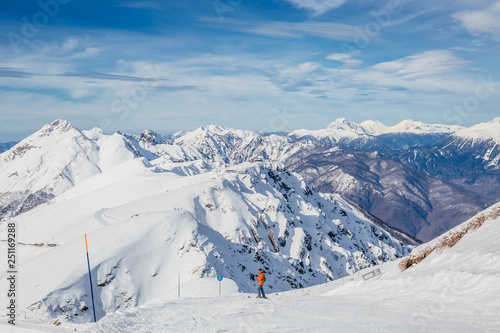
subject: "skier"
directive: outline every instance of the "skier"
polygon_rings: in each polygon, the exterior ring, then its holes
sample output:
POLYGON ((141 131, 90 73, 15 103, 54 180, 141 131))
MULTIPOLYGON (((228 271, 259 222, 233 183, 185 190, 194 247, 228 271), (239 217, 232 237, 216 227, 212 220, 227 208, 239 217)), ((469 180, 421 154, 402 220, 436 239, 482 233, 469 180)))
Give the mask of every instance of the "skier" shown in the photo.
POLYGON ((261 268, 260 270, 259 268, 257 277, 258 285, 258 296, 255 298, 267 298, 265 295, 263 287, 266 281, 265 274, 261 268))

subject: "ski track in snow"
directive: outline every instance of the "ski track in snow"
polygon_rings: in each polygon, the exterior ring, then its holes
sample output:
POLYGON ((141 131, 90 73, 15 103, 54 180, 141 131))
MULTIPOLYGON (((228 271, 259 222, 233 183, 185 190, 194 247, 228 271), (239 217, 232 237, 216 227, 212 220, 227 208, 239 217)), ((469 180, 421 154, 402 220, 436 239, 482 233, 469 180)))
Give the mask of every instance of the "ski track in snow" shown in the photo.
POLYGON ((104 218, 104 212, 107 210, 103 208, 94 214, 94 218, 105 227, 110 225, 104 218))
MULTIPOLYGON (((380 268, 383 274, 365 281, 363 275, 377 269, 372 267, 338 280, 304 289, 299 289, 277 294, 268 292, 269 300, 255 299, 255 294, 238 293, 236 284, 227 278, 222 281, 222 296, 218 296, 218 282, 213 278, 188 281, 181 285, 181 298, 177 298, 177 287, 158 298, 139 306, 108 314, 96 323, 77 324, 66 322, 57 327, 48 323, 42 324, 19 322, 19 327, 15 328, 6 325, 4 316, 0 332, 86 332, 91 333, 110 332, 304 332, 435 332, 443 333, 500 332, 500 303, 497 298, 500 293, 500 261, 498 257, 500 253, 500 217, 488 221, 478 229, 467 234, 452 248, 434 251, 418 264, 401 273, 398 261, 383 264, 380 268)), ((256 287, 252 282, 250 289, 255 292, 256 287)))
POLYGON ((118 312, 95 324, 69 325, 68 331, 100 333, 101 332, 301 332, 305 330, 309 332, 490 332, 498 332, 499 326, 491 322, 478 323, 474 312, 470 311, 466 301, 461 303, 461 311, 457 305, 443 310, 444 304, 436 304, 426 309, 431 294, 423 295, 418 299, 401 296, 387 296, 383 299, 367 296, 352 296, 346 295, 335 297, 314 296, 315 292, 321 293, 317 288, 313 288, 311 297, 299 294, 281 295, 270 294, 268 300, 258 300, 241 296, 236 296, 213 298, 182 299, 159 305, 147 305, 124 312, 118 312), (426 308, 424 312, 419 311, 419 307, 426 308))
POLYGON ((107 208, 103 208, 94 214, 94 218, 105 227, 110 225, 114 223, 111 223, 106 220, 114 220, 115 222, 119 222, 119 219, 117 219, 111 216, 105 214, 108 209, 107 208))
MULTIPOLYGON (((444 277, 433 274, 434 287, 425 288, 429 271, 407 277, 399 271, 396 261, 381 268, 385 274, 365 282, 361 276, 373 270, 369 268, 358 274, 318 286, 281 293, 268 293, 269 300, 255 299, 255 294, 237 294, 233 289, 227 294, 220 296, 216 296, 216 284, 199 286, 194 282, 181 289, 193 289, 187 297, 154 300, 141 306, 110 314, 96 323, 78 324, 64 323, 58 327, 48 324, 38 325, 20 322, 20 328, 9 330, 13 332, 32 332, 36 331, 100 333, 105 332, 301 332, 437 332, 441 333, 480 332, 499 332, 500 322, 497 318, 500 305, 474 296, 476 291, 446 286, 440 291, 439 281, 453 282, 453 273, 458 273, 460 269, 444 277), (201 297, 192 297, 198 293, 201 297)), ((446 259, 454 258, 457 254, 451 253, 446 259)), ((493 289, 498 290, 498 282, 493 289)))

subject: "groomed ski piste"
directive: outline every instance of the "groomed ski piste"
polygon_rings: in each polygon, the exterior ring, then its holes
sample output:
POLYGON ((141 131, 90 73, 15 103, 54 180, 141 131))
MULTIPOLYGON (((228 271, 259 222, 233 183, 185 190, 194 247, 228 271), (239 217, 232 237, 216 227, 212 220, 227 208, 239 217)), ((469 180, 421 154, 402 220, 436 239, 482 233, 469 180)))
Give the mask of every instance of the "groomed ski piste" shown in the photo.
MULTIPOLYGON (((300 332, 306 330, 310 332, 498 332, 500 328, 500 303, 498 299, 500 292, 500 205, 496 204, 474 218, 485 216, 485 221, 477 230, 470 230, 452 247, 435 250, 419 263, 404 271, 400 267, 400 260, 369 268, 351 276, 308 288, 279 293, 269 293, 267 300, 255 298, 255 293, 238 293, 236 284, 228 279, 222 280, 222 295, 218 295, 218 281, 214 279, 200 279, 181 284, 181 298, 177 294, 177 288, 172 289, 160 297, 140 306, 109 314, 95 323, 74 324, 66 323, 59 326, 46 322, 31 322, 19 321, 16 327, 2 326, 0 331, 25 332, 209 332, 300 332), (365 281, 363 275, 379 268, 382 274, 365 281)), ((439 244, 458 231, 465 230, 471 219, 432 242, 420 246, 413 252, 425 251, 439 244)))

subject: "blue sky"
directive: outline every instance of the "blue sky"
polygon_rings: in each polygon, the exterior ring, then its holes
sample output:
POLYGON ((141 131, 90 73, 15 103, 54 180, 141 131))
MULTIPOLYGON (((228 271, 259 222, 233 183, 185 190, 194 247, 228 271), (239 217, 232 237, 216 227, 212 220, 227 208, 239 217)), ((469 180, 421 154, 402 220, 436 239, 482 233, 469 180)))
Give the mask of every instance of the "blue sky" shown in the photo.
POLYGON ((117 130, 134 133, 150 128, 165 134, 215 123, 230 127, 267 131, 295 130, 299 128, 320 129, 341 116, 356 122, 372 119, 391 125, 408 118, 434 123, 470 125, 499 116, 500 88, 500 0, 389 1, 349 0, 278 0, 256 1, 243 0, 141 1, 26 0, 17 2, 2 2, 0 8, 0 142, 21 139, 56 118, 67 119, 80 128, 102 127, 108 133, 117 130))

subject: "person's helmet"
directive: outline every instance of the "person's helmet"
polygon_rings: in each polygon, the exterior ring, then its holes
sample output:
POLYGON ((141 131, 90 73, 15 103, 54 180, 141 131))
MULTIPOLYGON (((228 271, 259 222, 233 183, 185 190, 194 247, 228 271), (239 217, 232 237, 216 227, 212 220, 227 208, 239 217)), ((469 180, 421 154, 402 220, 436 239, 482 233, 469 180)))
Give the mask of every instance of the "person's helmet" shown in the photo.
POLYGON ((263 270, 261 269, 259 269, 258 272, 263 272, 263 270))

